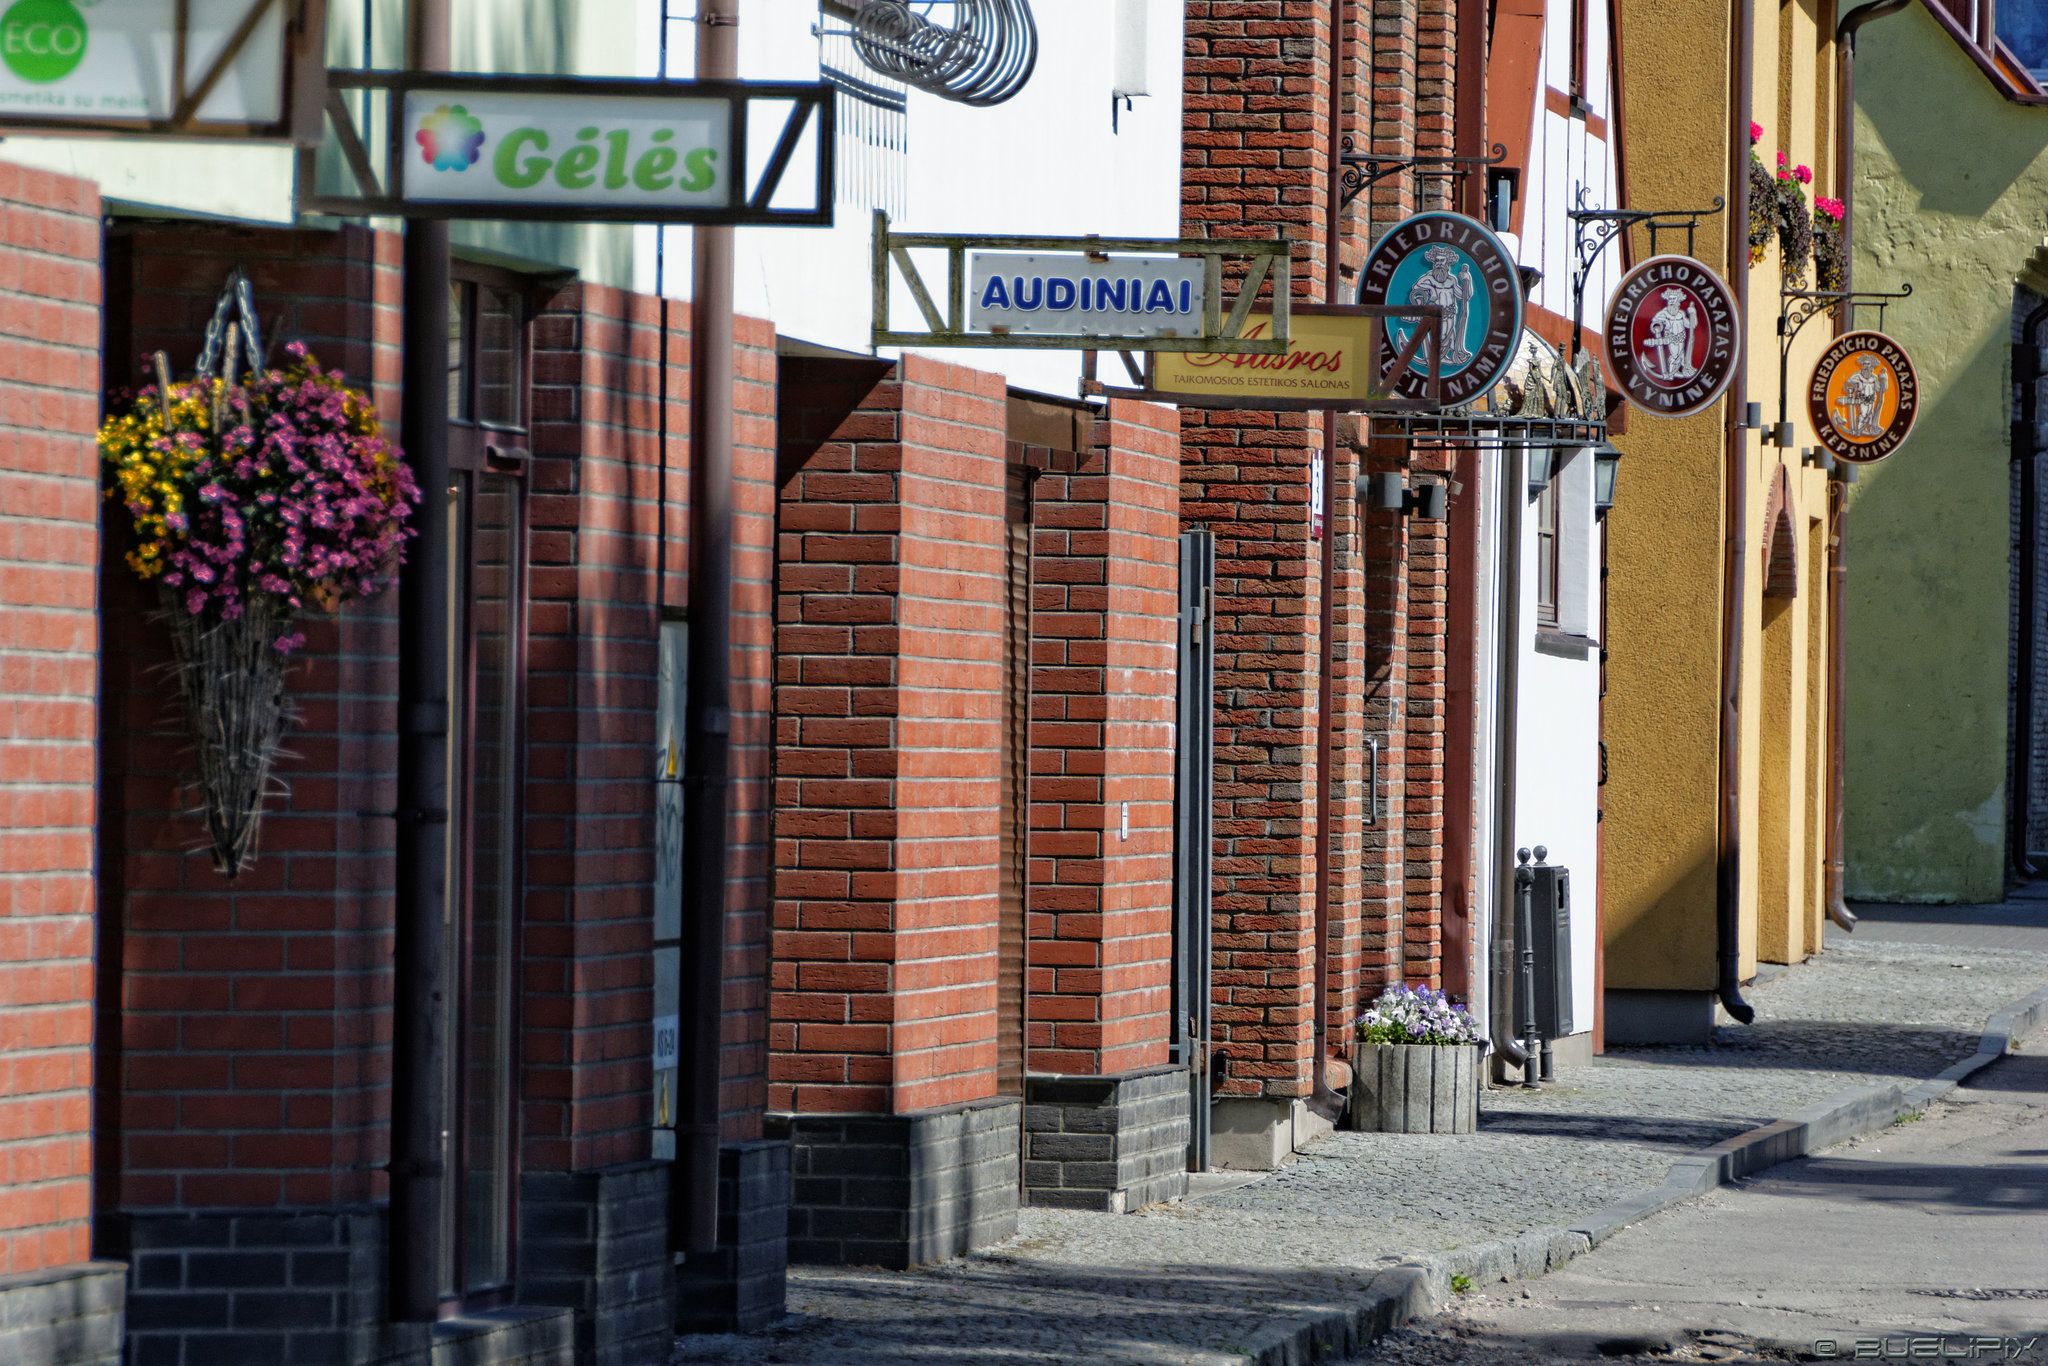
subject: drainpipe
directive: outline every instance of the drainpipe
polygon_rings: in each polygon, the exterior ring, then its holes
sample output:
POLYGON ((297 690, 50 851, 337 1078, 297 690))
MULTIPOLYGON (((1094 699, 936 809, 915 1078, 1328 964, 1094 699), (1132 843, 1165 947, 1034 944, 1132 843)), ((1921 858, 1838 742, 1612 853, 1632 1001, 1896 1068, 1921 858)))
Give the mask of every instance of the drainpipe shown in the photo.
MULTIPOLYGON (((1830 919, 1844 930, 1851 930, 1858 921, 1845 902, 1844 716, 1846 687, 1845 618, 1845 553, 1847 485, 1838 479, 1830 481, 1828 676, 1828 832, 1825 859, 1825 908, 1830 919)), ((1910 0, 1879 0, 1842 16, 1835 33, 1838 78, 1837 155, 1838 192, 1844 207, 1843 244, 1843 289, 1853 289, 1854 191, 1854 55, 1857 31, 1869 22, 1904 9, 1910 0)))
MULTIPOLYGON (((681 1022, 677 1160, 672 1175, 675 1224, 684 1252, 707 1253, 717 1248, 723 971, 726 907, 732 555, 733 228, 700 225, 694 230, 691 365, 691 458, 687 681, 684 766, 682 986, 686 1003, 681 1022)), ((737 78, 739 0, 700 0, 696 78, 710 80, 737 78)))
MULTIPOLYGON (((1754 1010, 1741 996, 1739 977, 1740 814, 1739 713, 1742 672, 1748 468, 1748 429, 1733 419, 1728 425, 1722 616, 1723 644, 1718 772, 1719 814, 1717 837, 1717 996, 1730 1015, 1744 1025, 1754 1021, 1754 1010)), ((1729 176, 1736 195, 1728 232, 1729 276, 1741 316, 1748 317, 1748 128, 1753 91, 1753 0, 1736 0, 1732 39, 1736 86, 1731 106, 1729 176)), ((1730 416, 1745 412, 1747 356, 1735 373, 1728 397, 1730 416)))
MULTIPOLYGON (((442 1219, 450 1116, 446 1088, 450 978, 447 885, 449 820, 449 471, 447 447, 449 300, 448 223, 415 219, 405 223, 403 246, 400 440, 423 495, 415 535, 399 575, 398 757, 395 845, 394 1048, 390 1160, 389 1260, 391 1316, 397 1322, 433 1322, 438 1316, 446 1250, 442 1219)), ((412 0, 408 10, 410 65, 415 70, 446 70, 449 63, 449 0, 412 0)))
MULTIPOLYGON (((1333 1124, 1342 1115, 1346 1099, 1328 1085, 1332 1045, 1329 1023, 1329 929, 1334 850, 1332 807, 1333 795, 1334 621, 1336 504, 1334 497, 1335 435, 1336 413, 1322 413, 1321 529, 1318 712, 1316 743, 1316 867, 1314 899, 1312 1074, 1309 1105, 1333 1124)), ((1338 266, 1341 231, 1339 164, 1332 156, 1326 198, 1323 291, 1325 304, 1338 302, 1338 266)), ((1342 115, 1342 5, 1333 8, 1329 49, 1328 115, 1331 147, 1337 147, 1342 115)), ((1362 519, 1354 512, 1354 535, 1362 531, 1362 519)))

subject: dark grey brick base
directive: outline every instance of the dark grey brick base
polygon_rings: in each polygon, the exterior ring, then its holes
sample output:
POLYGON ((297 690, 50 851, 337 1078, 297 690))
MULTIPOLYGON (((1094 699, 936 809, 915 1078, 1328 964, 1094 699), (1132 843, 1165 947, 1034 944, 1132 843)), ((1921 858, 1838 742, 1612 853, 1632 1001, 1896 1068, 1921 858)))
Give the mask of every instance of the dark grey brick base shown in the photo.
POLYGON ((384 1323, 385 1219, 382 1208, 362 1206, 315 1210, 131 1213, 124 1219, 131 1254, 127 1320, 130 1366, 363 1366, 373 1363, 426 1361, 430 1342, 427 1325, 384 1323))
POLYGON ((676 1267, 677 1331, 684 1333, 752 1332, 768 1326, 785 1316, 790 1192, 790 1145, 785 1141, 762 1141, 721 1147, 718 1199, 718 1248, 687 1257, 676 1267))
MULTIPOLYGON (((444 1320, 433 1325, 431 1366, 576 1366, 575 1315, 568 1309, 511 1307, 444 1320)), ((642 1357, 645 1366, 661 1366, 667 1357, 642 1357)))
POLYGON ((1123 1213, 1185 1194, 1190 1133, 1188 1072, 1184 1067, 1168 1066, 1093 1077, 1032 1075, 1025 1080, 1026 1198, 1030 1204, 1123 1213))
POLYGON ((793 1189, 789 1230, 791 1262, 881 1266, 896 1269, 947 1259, 1013 1235, 1018 1224, 1020 1100, 994 1099, 895 1116, 771 1116, 771 1131, 788 1134, 792 1147, 793 1189))
POLYGON ((555 1305, 575 1309, 575 1366, 655 1366, 666 1362, 673 1342, 670 1256, 667 1215, 670 1163, 646 1162, 580 1173, 527 1173, 521 1179, 517 1298, 522 1305, 555 1305))
POLYGON ((0 1362, 10 1366, 118 1366, 121 1360, 126 1268, 119 1262, 92 1262, 0 1277, 0 1362))

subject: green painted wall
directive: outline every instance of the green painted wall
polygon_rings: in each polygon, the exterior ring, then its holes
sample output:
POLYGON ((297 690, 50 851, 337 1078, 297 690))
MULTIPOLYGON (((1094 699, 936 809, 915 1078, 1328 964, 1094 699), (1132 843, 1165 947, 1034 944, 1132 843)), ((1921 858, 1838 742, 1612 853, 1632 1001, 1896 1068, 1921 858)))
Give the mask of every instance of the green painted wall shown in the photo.
POLYGON ((1886 329, 1910 348, 1922 382, 1921 416, 1909 442, 1888 461, 1862 472, 1847 517, 1846 854, 1851 898, 1931 902, 1996 901, 2003 895, 2009 594, 2009 342, 2016 276, 2048 231, 2048 111, 2009 104, 1919 5, 1865 27, 1859 39, 1856 76, 1855 284, 1888 291, 1910 281, 1914 297, 1890 309, 1886 329))

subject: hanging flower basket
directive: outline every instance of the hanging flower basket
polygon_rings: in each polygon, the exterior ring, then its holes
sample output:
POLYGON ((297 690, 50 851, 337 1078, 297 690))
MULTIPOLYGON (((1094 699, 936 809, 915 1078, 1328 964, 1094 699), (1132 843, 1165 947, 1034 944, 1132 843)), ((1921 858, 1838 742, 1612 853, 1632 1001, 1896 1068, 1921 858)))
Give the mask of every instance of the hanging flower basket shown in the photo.
POLYGON ((1814 257, 1817 288, 1824 291, 1840 291, 1846 282, 1845 208, 1842 201, 1819 196, 1815 202, 1813 218, 1814 257))
POLYGON ((1421 1133, 1470 1133, 1477 1128, 1479 1074, 1479 1027, 1467 1009, 1433 988, 1396 985, 1387 989, 1357 1020, 1348 1121, 1357 1130, 1421 1133))
POLYGON ((1805 197, 1805 186, 1812 182, 1812 171, 1806 165, 1790 166, 1785 153, 1777 153, 1778 166, 1773 185, 1773 209, 1777 234, 1781 249, 1781 273, 1786 286, 1802 287, 1815 244, 1812 216, 1805 197))
POLYGON ((114 479, 108 496, 122 502, 133 519, 135 546, 125 558, 140 578, 157 585, 170 634, 212 857, 220 873, 231 879, 254 861, 264 799, 290 714, 284 680, 291 656, 306 643, 294 620, 311 605, 325 611, 381 591, 396 574, 418 490, 397 449, 383 439, 371 401, 293 342, 279 368, 264 367, 246 283, 236 276, 225 290, 194 379, 175 382, 162 352, 154 358, 158 382, 114 404, 98 438, 114 479), (240 321, 226 321, 231 301, 240 306, 240 321))

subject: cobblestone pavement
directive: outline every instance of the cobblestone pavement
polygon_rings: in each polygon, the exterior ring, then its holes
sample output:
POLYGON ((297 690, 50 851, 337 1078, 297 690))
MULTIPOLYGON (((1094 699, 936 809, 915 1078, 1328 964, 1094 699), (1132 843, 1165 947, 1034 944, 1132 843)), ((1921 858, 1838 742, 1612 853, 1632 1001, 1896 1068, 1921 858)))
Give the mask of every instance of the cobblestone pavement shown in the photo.
POLYGON ((968 1258, 914 1273, 793 1266, 789 1286, 790 1320, 762 1335, 680 1339, 677 1362, 1216 1363, 1241 1360, 1239 1348, 1262 1325, 1305 1308, 1353 1300, 1378 1268, 1398 1259, 1566 1222, 1659 1182, 1674 1158, 1869 1081, 1924 1080, 1973 1050, 1987 1015, 2048 983, 2048 952, 1831 936, 1824 954, 1749 989, 1757 1023, 1719 1028, 1713 1046, 1614 1052, 1540 1090, 1496 1089, 1483 1093, 1481 1131, 1461 1137, 1339 1133, 1309 1146, 1292 1165, 1253 1184, 1124 1216, 1026 1208, 1017 1237, 968 1258))

